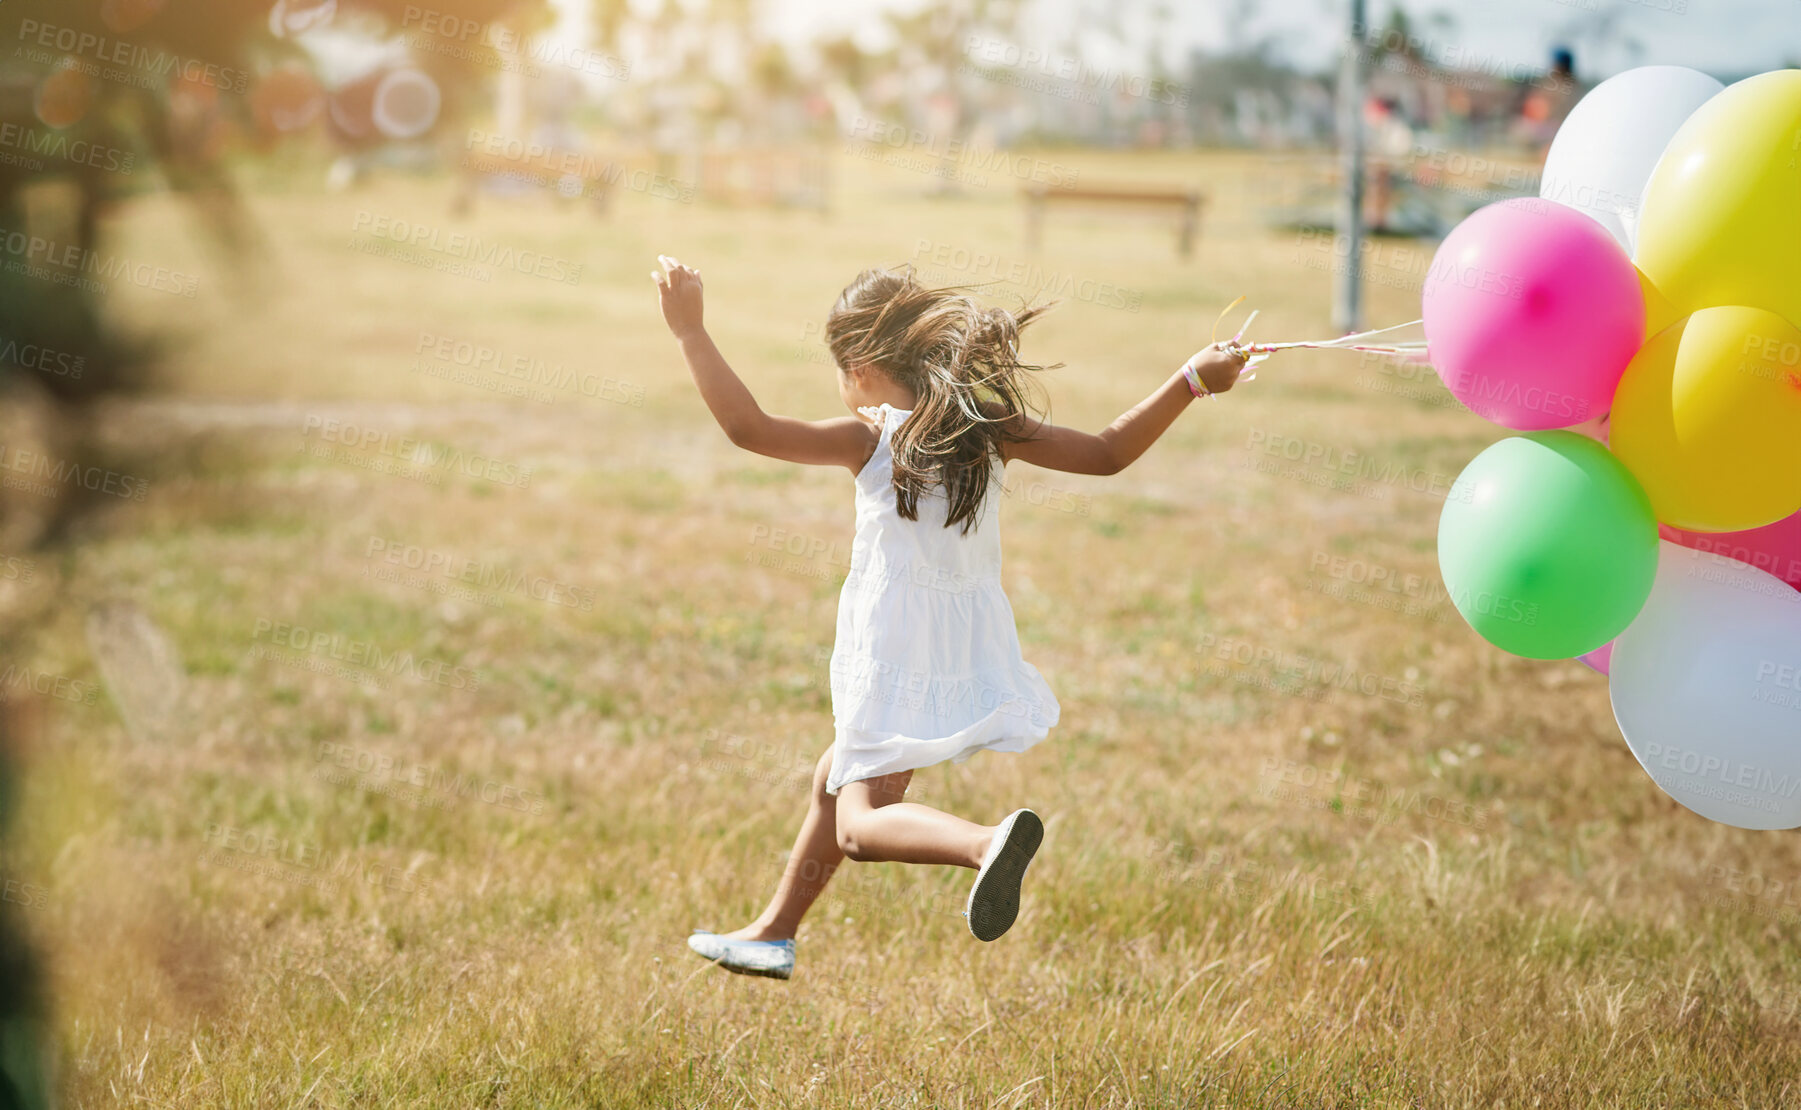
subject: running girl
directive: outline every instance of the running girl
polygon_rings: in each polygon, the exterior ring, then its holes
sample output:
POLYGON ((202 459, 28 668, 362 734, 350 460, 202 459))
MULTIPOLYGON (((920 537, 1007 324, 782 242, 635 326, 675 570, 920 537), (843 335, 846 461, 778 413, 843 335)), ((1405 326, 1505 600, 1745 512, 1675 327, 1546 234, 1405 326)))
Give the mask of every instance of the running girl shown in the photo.
POLYGON ((735 446, 796 463, 843 466, 855 476, 856 525, 850 567, 841 592, 830 678, 836 738, 817 763, 809 806, 775 895, 759 917, 731 934, 694 933, 691 949, 734 972, 789 979, 798 925, 842 859, 962 866, 978 871, 965 910, 971 933, 987 942, 1002 936, 1016 919, 1023 876, 1044 835, 1039 815, 1019 808, 991 827, 903 799, 914 770, 983 751, 1021 752, 1039 742, 1058 721, 1060 706, 1036 668, 1022 659, 1012 609, 1001 587, 997 512, 1005 463, 1016 459, 1049 469, 1095 475, 1116 473, 1143 454, 1195 397, 1230 390, 1244 366, 1243 357, 1214 345, 1197 353, 1150 396, 1095 435, 1049 424, 1028 403, 1029 374, 1041 369, 1018 360, 1019 333, 1044 310, 983 308, 961 290, 922 287, 910 270, 866 270, 843 291, 828 318, 825 337, 837 365, 837 388, 852 416, 810 422, 764 412, 705 332, 700 274, 663 255, 655 273, 661 311, 714 418, 735 446))

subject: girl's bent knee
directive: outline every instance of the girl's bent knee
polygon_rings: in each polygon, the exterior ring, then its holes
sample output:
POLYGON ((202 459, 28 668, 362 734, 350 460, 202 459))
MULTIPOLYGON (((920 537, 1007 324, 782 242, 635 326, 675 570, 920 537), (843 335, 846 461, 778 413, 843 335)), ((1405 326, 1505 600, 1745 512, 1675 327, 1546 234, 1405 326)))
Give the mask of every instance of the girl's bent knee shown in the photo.
POLYGON ((840 821, 836 830, 838 846, 847 859, 857 862, 867 862, 865 849, 857 837, 854 826, 850 822, 840 821))

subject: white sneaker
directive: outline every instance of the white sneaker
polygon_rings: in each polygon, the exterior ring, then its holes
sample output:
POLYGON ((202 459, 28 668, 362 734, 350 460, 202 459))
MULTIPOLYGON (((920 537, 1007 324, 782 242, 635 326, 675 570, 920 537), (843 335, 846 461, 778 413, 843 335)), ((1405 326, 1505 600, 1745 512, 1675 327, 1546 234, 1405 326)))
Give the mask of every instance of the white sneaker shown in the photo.
POLYGON ((688 946, 699 955, 734 973, 787 980, 791 978, 794 966, 794 943, 792 939, 777 941, 754 941, 730 938, 697 929, 688 939, 688 946))
POLYGON ((966 915, 971 933, 981 941, 993 941, 1005 933, 1016 920, 1023 876, 1043 839, 1043 825, 1038 815, 1028 809, 1020 809, 1011 814, 1000 824, 985 855, 967 902, 966 915))

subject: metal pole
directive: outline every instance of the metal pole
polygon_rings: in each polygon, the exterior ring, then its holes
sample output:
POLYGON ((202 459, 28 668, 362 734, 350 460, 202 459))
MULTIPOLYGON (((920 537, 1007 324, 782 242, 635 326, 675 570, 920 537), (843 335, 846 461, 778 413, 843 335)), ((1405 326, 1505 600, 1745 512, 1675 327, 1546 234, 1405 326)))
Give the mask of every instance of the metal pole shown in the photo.
POLYGON ((1363 107, 1365 79, 1366 0, 1349 0, 1350 22, 1338 82, 1339 134, 1342 184, 1336 222, 1337 238, 1347 251, 1336 270, 1332 324, 1343 334, 1363 330, 1361 255, 1363 243, 1364 163, 1363 107))

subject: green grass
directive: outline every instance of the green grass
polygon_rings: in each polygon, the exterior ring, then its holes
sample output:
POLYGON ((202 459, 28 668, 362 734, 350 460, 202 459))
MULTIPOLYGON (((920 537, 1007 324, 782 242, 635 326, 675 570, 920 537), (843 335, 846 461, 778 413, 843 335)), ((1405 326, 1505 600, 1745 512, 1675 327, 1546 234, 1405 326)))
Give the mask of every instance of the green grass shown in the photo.
MULTIPOLYGON (((1335 490, 1323 468, 1260 472, 1252 434, 1292 436, 1447 479, 1498 432, 1414 380, 1426 400, 1369 387, 1348 355, 1285 353, 1233 396, 1195 407, 1141 463, 1109 481, 1017 468, 1006 504, 1006 583, 1026 650, 1062 699, 1063 724, 1035 751, 922 771, 920 799, 982 821, 1029 803, 1049 822, 1018 926, 991 947, 971 941, 958 915, 966 874, 894 865, 847 866, 802 931, 798 977, 788 985, 729 977, 691 958, 681 940, 692 927, 735 927, 768 895, 805 803, 804 769, 832 735, 824 666, 852 524, 847 477, 736 454, 710 423, 658 319, 646 272, 659 251, 703 267, 710 328, 769 409, 822 418, 840 408, 828 367, 803 349, 841 286, 864 266, 910 259, 922 238, 1028 261, 1018 200, 998 186, 931 201, 919 175, 840 157, 831 215, 673 204, 628 194, 612 216, 486 197, 467 220, 449 216, 449 182, 408 176, 340 196, 294 181, 249 196, 271 246, 261 294, 240 289, 165 198, 144 196, 115 217, 122 250, 203 276, 201 298, 175 307, 131 289, 113 307, 147 329, 177 315, 190 339, 163 375, 166 394, 225 405, 196 414, 151 397, 116 409, 106 444, 154 479, 146 501, 111 504, 43 563, 39 594, 8 593, 7 625, 31 666, 94 682, 82 617, 100 599, 129 597, 177 644, 188 677, 174 736, 132 735, 109 703, 35 705, 23 810, 7 870, 49 891, 23 918, 49 961, 69 1105, 561 1107, 1779 1106, 1794 1103, 1801 1034, 1793 976, 1793 838, 1713 826, 1656 791, 1616 734, 1603 681, 1575 664, 1516 660, 1486 646, 1445 606, 1410 615, 1411 594, 1348 594, 1316 558, 1358 559, 1435 586, 1436 499, 1406 488, 1335 490), (585 267, 573 287, 504 272, 481 284, 345 249, 357 211, 367 209, 551 251, 585 267), (306 416, 327 415, 535 468, 524 486, 451 475, 435 485, 298 453, 306 416), (564 393, 547 405, 411 372, 420 333, 444 334, 632 385, 641 404, 564 393), (593 591, 589 609, 368 578, 372 535, 593 591), (253 659, 256 620, 292 623, 473 669, 474 687, 305 669, 308 652, 253 659), (756 562, 776 529, 819 543, 814 553, 756 562), (1374 676, 1406 696, 1336 687, 1322 667, 1374 676), (332 778, 332 752, 395 769, 332 778), (220 849, 227 836, 273 838, 286 854, 220 849)), ((1197 259, 1175 259, 1169 230, 1145 222, 1053 213, 1045 269, 1143 291, 1136 313, 1070 300, 1028 335, 1028 355, 1069 364, 1046 379, 1056 419, 1094 429, 1140 398, 1206 339, 1223 303, 1244 292, 1269 340, 1323 336, 1330 278, 1254 208, 1255 156, 1057 153, 1089 180, 1194 181, 1212 192, 1197 259)), ((1416 293, 1374 285, 1372 323, 1413 319, 1416 293)))

